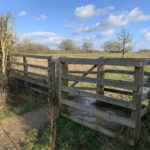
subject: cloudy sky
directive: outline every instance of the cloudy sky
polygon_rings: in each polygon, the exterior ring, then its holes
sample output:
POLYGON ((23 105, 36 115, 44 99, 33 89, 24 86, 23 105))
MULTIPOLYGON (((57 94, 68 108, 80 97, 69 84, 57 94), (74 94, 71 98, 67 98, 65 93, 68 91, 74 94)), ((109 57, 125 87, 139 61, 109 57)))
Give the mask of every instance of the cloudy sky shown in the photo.
POLYGON ((133 36, 133 43, 135 51, 140 48, 150 48, 150 0, 107 0, 103 1, 97 0, 0 0, 0 13, 11 12, 15 18, 15 29, 17 33, 20 37, 20 39, 30 39, 34 42, 45 44, 52 48, 57 48, 63 39, 72 39, 80 47, 84 41, 89 41, 94 43, 95 48, 99 48, 103 42, 108 40, 117 38, 116 34, 123 28, 129 30, 133 36))

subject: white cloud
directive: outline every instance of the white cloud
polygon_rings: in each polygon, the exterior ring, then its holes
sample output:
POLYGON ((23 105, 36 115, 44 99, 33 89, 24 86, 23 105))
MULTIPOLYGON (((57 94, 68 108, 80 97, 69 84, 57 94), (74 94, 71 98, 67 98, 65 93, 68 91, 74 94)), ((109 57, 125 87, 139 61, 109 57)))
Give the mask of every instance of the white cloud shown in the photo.
POLYGON ((46 45, 50 47, 54 47, 55 48, 61 43, 64 38, 63 37, 56 34, 57 33, 49 32, 34 32, 30 33, 25 33, 20 35, 21 40, 19 41, 23 41, 24 39, 28 39, 35 43, 38 43, 46 45))
POLYGON ((129 11, 125 11, 120 14, 117 15, 111 14, 107 20, 106 21, 107 24, 111 24, 115 26, 124 26, 130 23, 144 21, 150 20, 150 15, 146 15, 137 7, 129 11))
POLYGON ((48 18, 45 14, 41 14, 38 16, 33 17, 38 21, 44 21, 48 19, 48 18))
POLYGON ((146 40, 150 41, 150 29, 149 28, 145 28, 140 31, 143 35, 146 40))
POLYGON ((77 7, 75 10, 74 15, 76 18, 84 18, 84 19, 93 17, 101 15, 107 13, 115 8, 112 6, 101 9, 96 9, 94 5, 90 4, 89 5, 77 7))
POLYGON ((77 33, 86 32, 90 32, 97 31, 106 30, 122 26, 125 26, 131 23, 137 22, 146 21, 150 20, 150 15, 146 15, 137 7, 129 11, 124 11, 118 14, 110 14, 108 18, 105 20, 101 22, 99 22, 92 26, 88 26, 81 24, 83 25, 67 24, 63 27, 70 29, 71 30, 73 30, 73 34, 77 33))
POLYGON ((27 16, 29 14, 25 11, 20 11, 22 12, 19 12, 17 16, 24 17, 22 16, 27 16))
POLYGON ((101 35, 104 36, 112 36, 110 35, 114 34, 115 30, 113 29, 107 29, 109 30, 102 31, 101 35))

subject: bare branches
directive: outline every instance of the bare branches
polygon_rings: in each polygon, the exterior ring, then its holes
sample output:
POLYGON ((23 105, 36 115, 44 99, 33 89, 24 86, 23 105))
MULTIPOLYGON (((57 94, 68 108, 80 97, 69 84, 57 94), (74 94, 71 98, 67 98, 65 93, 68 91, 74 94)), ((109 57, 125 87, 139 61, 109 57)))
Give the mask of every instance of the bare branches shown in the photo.
POLYGON ((118 40, 121 42, 122 46, 122 58, 126 57, 125 56, 125 53, 126 45, 132 41, 132 37, 129 31, 128 31, 124 29, 123 28, 119 34, 118 32, 118 40))

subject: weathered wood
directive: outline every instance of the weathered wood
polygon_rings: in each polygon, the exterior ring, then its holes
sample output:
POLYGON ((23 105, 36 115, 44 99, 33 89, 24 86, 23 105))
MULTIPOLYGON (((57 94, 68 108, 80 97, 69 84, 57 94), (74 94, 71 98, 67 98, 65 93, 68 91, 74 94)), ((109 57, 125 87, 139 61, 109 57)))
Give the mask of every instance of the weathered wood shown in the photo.
POLYGON ((48 76, 42 74, 38 74, 33 72, 24 72, 24 70, 14 69, 12 69, 13 72, 18 73, 24 73, 22 74, 27 73, 28 77, 29 75, 34 76, 39 77, 39 78, 47 80, 48 78, 48 76))
POLYGON ((128 127, 135 128, 135 122, 132 120, 131 119, 116 115, 110 112, 106 112, 92 107, 93 106, 86 106, 79 103, 68 100, 63 100, 65 99, 61 100, 61 103, 70 107, 72 107, 79 110, 85 111, 96 116, 102 117, 102 118, 110 120, 120 124, 124 125, 128 127))
POLYGON ((43 59, 49 59, 51 57, 49 56, 45 56, 33 55, 19 54, 15 54, 12 56, 17 57, 26 57, 30 58, 43 59))
POLYGON ((62 79, 64 79, 72 81, 88 82, 91 83, 103 85, 107 86, 116 87, 122 88, 130 90, 136 89, 136 87, 134 83, 129 81, 112 80, 110 79, 100 79, 88 77, 83 77, 72 75, 63 74, 62 77, 62 79))
POLYGON ((60 60, 60 62, 65 63, 71 64, 75 64, 90 65, 99 65, 103 64, 103 60, 99 59, 94 59, 80 58, 69 58, 61 57, 60 60))
MULTIPOLYGON (((61 64, 61 74, 67 74, 68 72, 68 64, 64 62, 62 63, 61 64)), ((61 96, 59 103, 62 104, 60 102, 64 100, 62 99, 68 99, 68 93, 63 91, 62 90, 60 94, 61 94, 60 98, 61 96)), ((67 88, 68 84, 68 80, 64 79, 61 78, 61 82, 60 85, 61 87, 66 86, 67 88)), ((68 112, 68 107, 66 106, 60 105, 61 108, 63 112, 68 112)))
POLYGON ((93 124, 86 121, 85 121, 73 116, 69 116, 66 114, 62 113, 62 116, 75 122, 85 126, 93 130, 95 130, 99 132, 101 132, 101 133, 113 138, 117 138, 116 137, 124 142, 126 141, 126 142, 132 146, 134 145, 134 141, 132 139, 128 139, 128 141, 124 140, 124 137, 123 136, 119 136, 118 138, 118 135, 110 130, 100 125, 93 124))
POLYGON ((109 92, 120 94, 131 95, 132 95, 132 92, 118 89, 106 88, 104 88, 104 91, 109 92))
POLYGON ((142 109, 141 108, 141 112, 140 117, 143 117, 146 113, 147 115, 148 108, 146 107, 142 109))
POLYGON ((122 70, 113 70, 107 69, 106 68, 105 73, 112 73, 121 74, 134 75, 134 71, 122 70))
MULTIPOLYGON (((83 77, 87 76, 89 73, 97 67, 97 65, 93 65, 95 66, 92 66, 89 70, 84 72, 82 76, 83 77)), ((79 81, 75 81, 72 85, 71 83, 71 86, 75 86, 78 82, 79 81)))
POLYGON ((77 89, 86 90, 96 91, 97 88, 90 87, 86 87, 76 86, 73 88, 77 89))
POLYGON ((131 115, 132 119, 135 123, 135 128, 133 130, 133 137, 136 142, 138 140, 140 136, 141 125, 140 121, 141 123, 141 105, 143 90, 143 85, 144 73, 144 69, 143 65, 140 67, 135 67, 134 82, 137 86, 137 89, 133 91, 133 101, 136 101, 136 110, 133 110, 131 115))
POLYGON ((42 87, 49 88, 48 84, 42 83, 41 81, 41 83, 38 81, 33 80, 28 78, 26 79, 22 77, 18 76, 13 76, 17 79, 22 80, 32 84, 34 84, 42 87))
MULTIPOLYGON (((105 72, 104 68, 105 70, 104 66, 105 68, 104 63, 103 61, 103 64, 99 65, 97 68, 97 79, 102 80, 104 80, 104 77, 105 72)), ((104 84, 99 84, 98 82, 97 87, 97 92, 96 90, 97 94, 99 94, 103 95, 104 93, 104 84)), ((100 58, 103 60, 104 61, 104 58, 100 58)))
POLYGON ((24 71, 24 75, 25 81, 24 79, 25 83, 25 86, 27 86, 26 78, 27 80, 28 76, 28 73, 27 75, 28 70, 27 63, 28 65, 28 61, 26 57, 24 55, 23 60, 24 65, 25 64, 23 67, 24 71))
POLYGON ((36 69, 48 70, 50 68, 43 66, 35 65, 31 64, 27 64, 18 62, 10 62, 15 65, 20 65, 25 67, 38 68, 36 69))
POLYGON ((52 65, 52 61, 51 57, 47 59, 48 63, 48 88, 49 86, 48 91, 48 97, 51 99, 53 97, 52 92, 52 75, 51 77, 52 73, 51 67, 52 65))
POLYGON ((143 66, 143 60, 141 59, 137 59, 123 58, 125 59, 117 58, 106 58, 105 61, 105 65, 109 65, 122 66, 128 66, 139 67, 143 66))
POLYGON ((63 86, 62 89, 62 91, 68 92, 68 93, 80 96, 89 97, 87 98, 97 99, 95 100, 111 104, 118 106, 119 106, 131 109, 135 109, 135 103, 131 102, 133 101, 128 101, 130 102, 120 99, 116 99, 111 97, 105 96, 102 94, 96 94, 80 90, 75 88, 69 87, 67 87, 63 86))
MULTIPOLYGON (((69 71, 68 72, 68 73, 75 74, 83 74, 87 71, 75 71, 71 70, 69 71)), ((97 74, 97 71, 91 71, 87 74, 97 74)))
POLYGON ((48 95, 48 92, 44 91, 43 90, 32 87, 31 86, 31 90, 33 90, 33 91, 38 93, 41 94, 48 95))

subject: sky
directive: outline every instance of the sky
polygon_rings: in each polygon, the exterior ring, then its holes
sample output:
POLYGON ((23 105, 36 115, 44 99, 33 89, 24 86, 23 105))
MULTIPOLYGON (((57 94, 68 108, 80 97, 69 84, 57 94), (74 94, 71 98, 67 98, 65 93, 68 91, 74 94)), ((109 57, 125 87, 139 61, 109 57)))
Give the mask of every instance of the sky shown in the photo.
POLYGON ((131 33, 133 38, 132 43, 135 51, 141 48, 150 48, 150 0, 86 0, 0 0, 0 14, 11 13, 15 19, 15 31, 19 37, 19 41, 23 41, 24 39, 28 39, 36 43, 44 44, 48 46, 53 49, 58 49, 61 42, 66 39, 70 39, 75 42, 78 47, 81 47, 84 42, 92 42, 95 49, 100 49, 101 45, 105 42, 109 40, 117 40, 117 35, 122 29, 126 29, 131 33))

